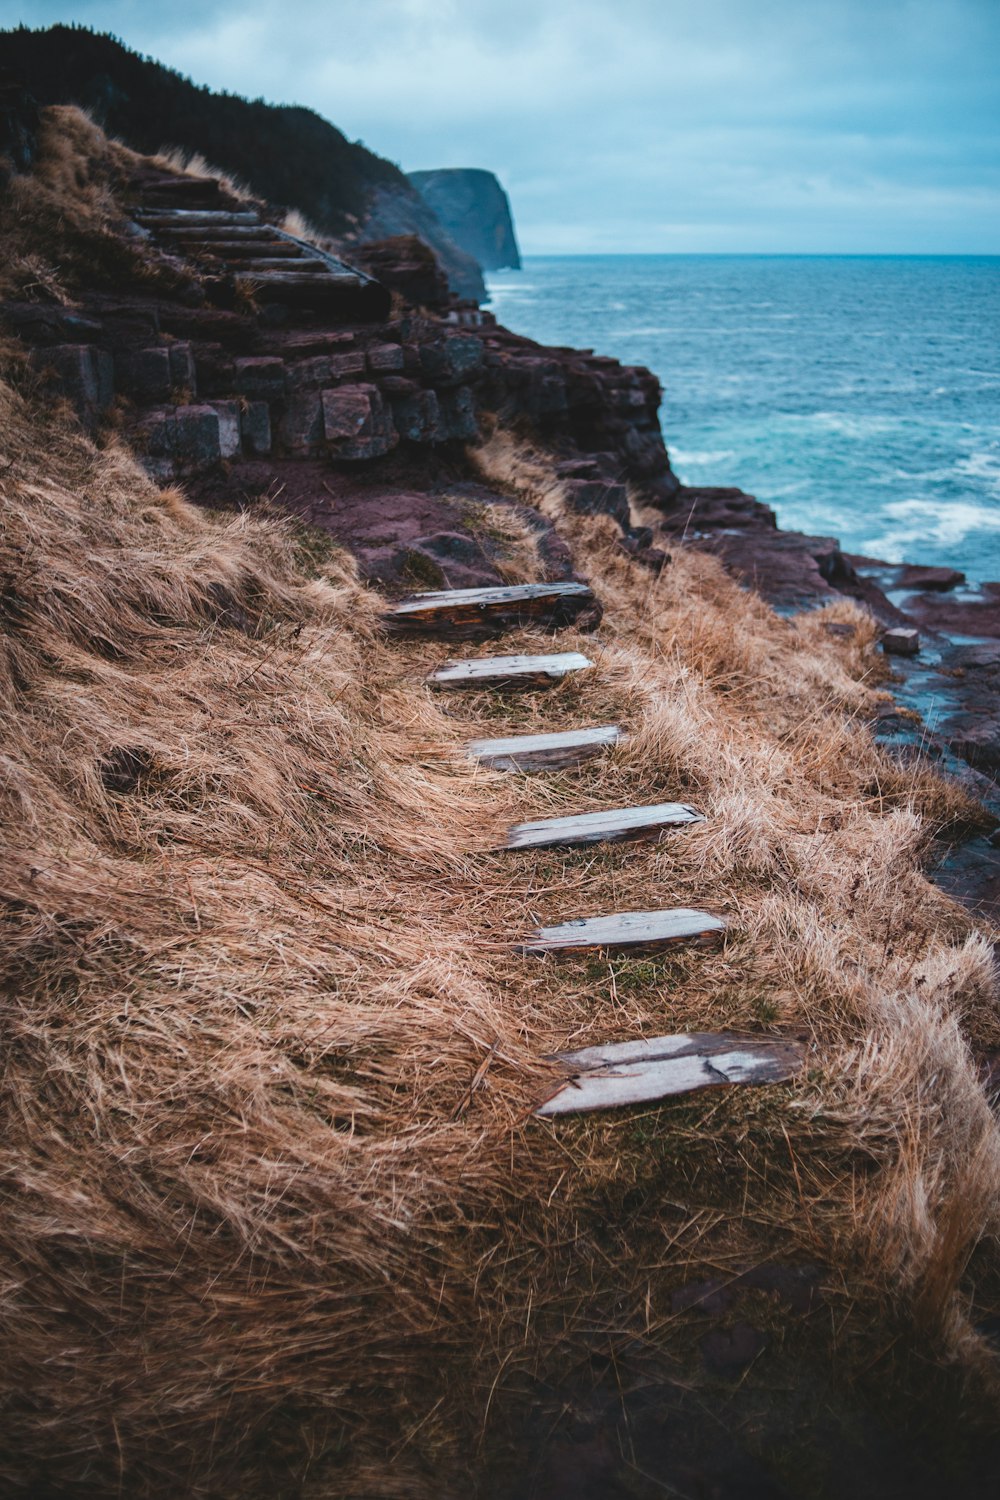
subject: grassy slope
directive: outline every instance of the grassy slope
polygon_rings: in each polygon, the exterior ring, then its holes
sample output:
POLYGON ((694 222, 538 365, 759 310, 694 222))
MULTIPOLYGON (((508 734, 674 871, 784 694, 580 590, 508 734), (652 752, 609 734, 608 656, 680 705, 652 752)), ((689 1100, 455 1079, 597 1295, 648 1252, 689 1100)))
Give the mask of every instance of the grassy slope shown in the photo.
POLYGON ((337 128, 310 110, 215 93, 152 60, 132 52, 114 38, 79 27, 56 26, 45 30, 17 29, 0 34, 0 61, 23 81, 42 104, 76 104, 90 111, 108 132, 122 137, 135 150, 152 154, 169 145, 191 153, 203 153, 273 203, 294 206, 329 234, 342 233, 364 215, 367 198, 375 187, 389 187, 409 196, 412 188, 400 169, 357 143, 350 142, 337 128))
MULTIPOLYGON (((4 1480, 39 1493, 285 1493, 311 1453, 325 1454, 316 1494, 438 1495, 489 1465, 494 1440, 527 1378, 560 1379, 594 1340, 684 1343, 669 1292, 707 1270, 802 1254, 825 1265, 837 1334, 816 1332, 820 1353, 862 1368, 913 1329, 926 1362, 956 1360, 988 1397, 992 1366, 972 1326, 971 1294, 993 1285, 1000 1141, 966 1046, 998 1041, 990 948, 919 870, 932 829, 969 811, 933 777, 891 766, 863 728, 876 660, 869 620, 848 603, 789 624, 726 578, 714 560, 681 550, 658 581, 616 551, 609 522, 565 515, 560 522, 608 610, 597 638, 559 637, 595 656, 597 671, 535 698, 433 697, 421 684, 437 646, 385 640, 349 562, 275 519, 222 521, 153 486, 114 442, 100 452, 6 382, 0 389, 0 659, 4 1084, 0 1134, 4 1480), (750 1026, 799 1029, 815 1043, 815 1068, 792 1088, 710 1094, 617 1116, 543 1125, 528 1118, 550 1075, 542 1054, 567 1044, 675 1030, 750 1026), (732 923, 725 948, 645 961, 524 961, 508 945, 534 920, 658 905, 707 905, 732 923), (697 803, 708 823, 654 845, 537 855, 489 852, 505 825, 530 816, 670 797, 697 803), (612 721, 629 726, 629 743, 579 774, 524 779, 473 771, 459 750, 474 735, 612 721), (855 624, 853 640, 827 635, 831 617, 855 624)), ((476 458, 483 473, 553 514, 562 506, 544 464, 498 435, 476 458)), ((526 632, 509 649, 545 649, 550 638, 526 632)))

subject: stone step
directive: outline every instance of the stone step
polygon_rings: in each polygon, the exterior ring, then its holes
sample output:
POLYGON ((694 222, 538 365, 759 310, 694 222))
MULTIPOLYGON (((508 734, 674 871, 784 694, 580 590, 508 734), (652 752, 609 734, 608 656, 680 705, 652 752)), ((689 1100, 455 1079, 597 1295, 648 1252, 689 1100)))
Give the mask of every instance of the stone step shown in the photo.
POLYGON ((631 912, 588 918, 579 918, 551 927, 537 929, 527 941, 518 945, 520 952, 530 955, 552 952, 635 951, 654 951, 689 941, 704 947, 720 940, 727 926, 722 919, 704 912, 687 909, 669 909, 649 912, 631 912))
POLYGON ((547 655, 519 655, 447 661, 433 671, 427 679, 428 685, 440 689, 468 689, 485 688, 501 690, 519 690, 550 687, 574 672, 593 668, 594 663, 578 651, 547 655))
POLYGON ((610 810, 522 823, 511 828, 504 846, 508 849, 546 848, 643 839, 656 839, 665 828, 686 826, 706 821, 702 815, 687 805, 676 803, 663 803, 654 805, 610 810))
POLYGON ((618 725, 608 725, 589 729, 476 741, 467 746, 466 755, 493 770, 527 772, 571 768, 599 755, 609 748, 623 741, 625 737, 618 725))
POLYGON ((590 587, 577 581, 441 591, 414 595, 389 609, 382 617, 384 627, 393 633, 445 636, 459 638, 496 634, 530 623, 541 623, 556 627, 570 624, 586 614, 588 624, 597 622, 601 610, 590 587))
POLYGON ((785 1039, 725 1032, 670 1035, 590 1047, 577 1051, 553 1055, 552 1060, 568 1073, 567 1079, 534 1111, 537 1116, 545 1117, 632 1105, 712 1087, 732 1085, 764 1085, 787 1081, 804 1067, 807 1053, 803 1044, 785 1039))

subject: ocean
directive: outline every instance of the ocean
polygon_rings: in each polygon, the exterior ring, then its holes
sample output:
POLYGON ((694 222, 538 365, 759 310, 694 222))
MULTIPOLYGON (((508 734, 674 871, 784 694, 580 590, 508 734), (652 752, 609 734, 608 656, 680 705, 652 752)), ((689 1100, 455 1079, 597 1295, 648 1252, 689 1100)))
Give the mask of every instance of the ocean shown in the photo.
POLYGON ((665 389, 661 420, 674 469, 687 484, 738 485, 774 507, 780 526, 839 537, 846 551, 898 561, 951 565, 974 581, 1000 580, 1000 257, 797 257, 667 255, 530 257, 521 271, 490 275, 491 309, 503 324, 540 342, 584 347, 653 369, 665 389))

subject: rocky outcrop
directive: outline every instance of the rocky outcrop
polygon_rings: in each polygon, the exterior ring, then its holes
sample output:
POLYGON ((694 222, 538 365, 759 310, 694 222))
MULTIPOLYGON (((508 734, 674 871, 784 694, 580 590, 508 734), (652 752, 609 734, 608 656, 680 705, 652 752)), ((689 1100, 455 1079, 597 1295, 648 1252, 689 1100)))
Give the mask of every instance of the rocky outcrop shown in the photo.
POLYGON ((521 263, 508 197, 495 175, 487 170, 454 168, 409 173, 409 178, 454 242, 473 257, 484 270, 520 269, 521 263))
POLYGON ((486 289, 479 263, 449 236, 432 210, 411 185, 404 178, 405 187, 396 182, 375 184, 365 202, 364 211, 357 229, 341 238, 340 242, 349 252, 353 247, 402 236, 417 236, 432 249, 453 293, 460 298, 478 303, 486 300, 486 289))

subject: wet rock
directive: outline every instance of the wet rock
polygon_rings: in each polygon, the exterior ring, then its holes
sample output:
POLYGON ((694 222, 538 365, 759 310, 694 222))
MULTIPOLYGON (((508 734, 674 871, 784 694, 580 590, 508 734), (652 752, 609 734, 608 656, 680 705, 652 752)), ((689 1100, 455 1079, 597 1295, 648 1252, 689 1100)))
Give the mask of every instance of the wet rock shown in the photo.
POLYGON ((920 640, 919 633, 915 628, 901 627, 895 627, 884 632, 881 638, 881 649, 888 654, 903 656, 913 656, 918 654, 920 649, 920 640))
POLYGON ((937 592, 946 592, 951 590, 965 582, 965 574, 952 568, 931 566, 903 565, 899 571, 897 587, 916 592, 932 591, 937 592))
POLYGON ((927 593, 910 597, 905 600, 905 609, 918 623, 932 631, 995 638, 1000 637, 1000 582, 988 582, 964 597, 927 593))

